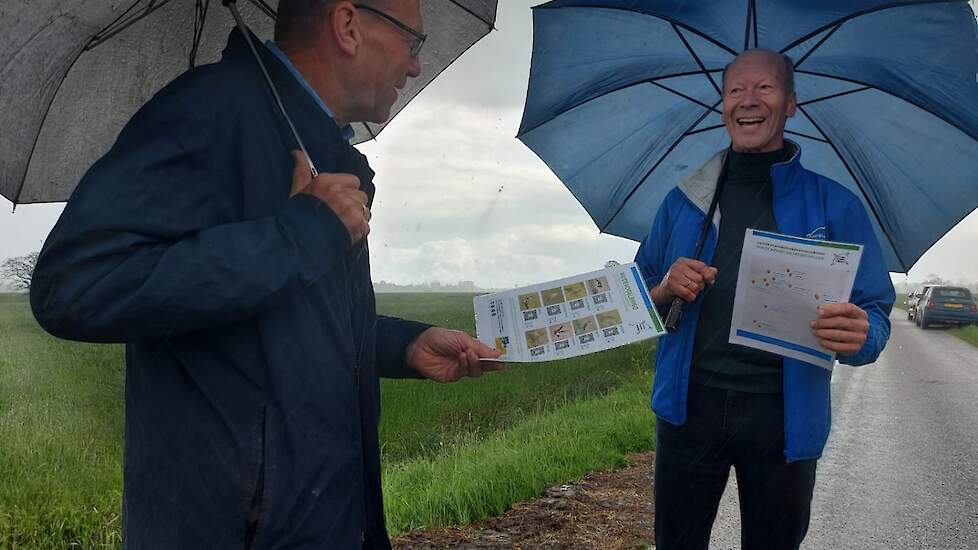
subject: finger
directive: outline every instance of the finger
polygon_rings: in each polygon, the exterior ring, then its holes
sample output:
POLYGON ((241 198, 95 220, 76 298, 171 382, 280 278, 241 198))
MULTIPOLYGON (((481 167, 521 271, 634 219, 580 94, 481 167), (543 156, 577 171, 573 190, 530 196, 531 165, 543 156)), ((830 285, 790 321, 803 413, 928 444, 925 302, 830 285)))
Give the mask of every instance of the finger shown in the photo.
POLYGON ((704 276, 699 270, 691 269, 686 269, 682 271, 682 276, 686 278, 684 279, 698 284, 704 282, 704 276))
POLYGON ((457 361, 459 366, 458 371, 458 376, 456 380, 461 379, 465 377, 471 377, 472 375, 471 369, 469 367, 469 363, 467 355, 465 351, 461 351, 457 357, 457 361))
POLYGON ((866 335, 862 333, 833 329, 823 329, 814 331, 815 336, 819 339, 839 343, 857 344, 860 346, 866 341, 866 335))
POLYGON ((684 286, 678 286, 671 289, 675 295, 679 297, 688 303, 695 301, 697 295, 688 288, 684 286))
POLYGON ((494 372, 498 371, 505 370, 506 366, 506 363, 499 361, 480 361, 480 367, 483 372, 494 372))
POLYGON ((501 356, 501 351, 487 345, 483 342, 470 336, 466 335, 478 358, 497 358, 501 356))
POLYGON ((468 365, 467 365, 470 377, 477 378, 482 375, 482 365, 477 354, 473 348, 469 348, 466 353, 468 365))
POLYGON ((820 317, 824 318, 841 316, 851 318, 859 318, 866 319, 867 315, 865 311, 852 303, 837 303, 835 304, 827 304, 819 306, 818 310, 820 317))
POLYGON ((840 316, 840 317, 819 318, 810 323, 811 328, 816 329, 837 329, 864 333, 868 331, 869 325, 867 320, 840 316))
POLYGON ((320 173, 315 180, 317 184, 336 189, 345 190, 355 190, 362 193, 359 189, 360 185, 360 178, 352 174, 340 173, 320 173))
POLYGON ((842 343, 829 340, 819 340, 819 344, 824 348, 840 355, 850 355, 854 354, 860 350, 862 346, 860 345, 848 343, 842 343))
POLYGON ((713 284, 716 280, 718 273, 718 269, 714 267, 709 267, 703 274, 704 280, 706 284, 713 284))
POLYGON ((683 265, 693 270, 699 271, 704 268, 708 267, 705 263, 699 260, 684 257, 680 257, 676 262, 676 264, 683 265))
POLYGON ((304 153, 298 150, 292 150, 291 153, 294 163, 292 182, 289 197, 297 195, 310 184, 312 180, 312 176, 309 167, 308 161, 304 153))
POLYGON ((362 208, 364 219, 367 223, 368 222, 370 221, 372 217, 372 213, 371 211, 367 206, 363 205, 362 208))

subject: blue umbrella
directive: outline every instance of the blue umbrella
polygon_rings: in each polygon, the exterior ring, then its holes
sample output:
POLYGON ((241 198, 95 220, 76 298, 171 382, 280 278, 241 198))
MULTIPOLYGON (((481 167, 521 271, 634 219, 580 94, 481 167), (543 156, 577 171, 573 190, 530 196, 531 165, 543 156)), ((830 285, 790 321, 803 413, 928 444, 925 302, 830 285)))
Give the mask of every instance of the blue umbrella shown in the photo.
POLYGON ((802 164, 841 183, 860 196, 875 227, 891 271, 906 272, 930 246, 978 206, 978 25, 966 1, 794 0, 606 0, 600 1, 556 0, 534 8, 534 46, 524 115, 518 137, 556 172, 603 232, 637 240, 643 239, 661 202, 680 179, 730 143, 721 120, 721 72, 737 53, 757 46, 785 53, 794 59, 799 110, 787 125, 787 137, 802 146, 802 164))

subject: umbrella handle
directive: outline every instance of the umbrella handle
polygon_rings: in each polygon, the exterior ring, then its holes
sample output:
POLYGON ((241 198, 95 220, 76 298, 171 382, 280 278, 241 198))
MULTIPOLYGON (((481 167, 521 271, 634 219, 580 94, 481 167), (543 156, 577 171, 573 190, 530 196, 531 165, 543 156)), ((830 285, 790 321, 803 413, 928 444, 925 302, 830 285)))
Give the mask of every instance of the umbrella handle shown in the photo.
POLYGON ((676 297, 673 301, 668 312, 665 322, 665 327, 667 332, 671 333, 675 332, 682 318, 684 303, 683 298, 676 297))
POLYGON ((260 69, 272 95, 281 113, 285 119, 294 138, 299 148, 305 156, 313 179, 319 174, 296 128, 283 103, 280 96, 252 39, 251 33, 241 17, 236 4, 236 0, 223 0, 224 6, 228 8, 232 15, 239 31, 248 45, 260 69))

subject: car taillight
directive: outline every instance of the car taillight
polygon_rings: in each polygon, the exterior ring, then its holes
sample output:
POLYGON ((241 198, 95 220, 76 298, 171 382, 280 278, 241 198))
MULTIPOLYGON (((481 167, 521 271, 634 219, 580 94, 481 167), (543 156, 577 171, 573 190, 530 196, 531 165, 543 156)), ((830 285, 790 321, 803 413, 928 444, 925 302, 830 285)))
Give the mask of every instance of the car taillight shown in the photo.
POLYGON ((977 306, 974 302, 970 305, 970 309, 972 313, 978 313, 978 304, 977 306))
POLYGON ((935 303, 932 301, 934 300, 928 300, 927 304, 927 308, 930 309, 934 309, 935 307, 935 303))

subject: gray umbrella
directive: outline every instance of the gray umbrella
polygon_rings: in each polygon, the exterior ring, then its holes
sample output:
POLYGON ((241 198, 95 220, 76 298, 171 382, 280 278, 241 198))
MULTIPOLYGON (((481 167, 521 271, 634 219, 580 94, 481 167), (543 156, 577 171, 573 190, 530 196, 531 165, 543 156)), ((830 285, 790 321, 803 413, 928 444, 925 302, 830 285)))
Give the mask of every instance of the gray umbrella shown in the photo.
MULTIPOLYGON (((0 2, 0 193, 15 204, 66 201, 85 170, 110 147, 124 124, 152 95, 189 66, 217 61, 235 20, 218 0, 16 0, 0 2)), ((422 7, 428 39, 421 53, 422 75, 408 83, 392 110, 392 116, 463 52, 494 28, 497 0, 423 0, 422 7)), ((271 37, 278 0, 241 0, 240 13, 245 24, 262 39, 271 37)), ((385 124, 356 124, 356 143, 375 138, 385 124)))

